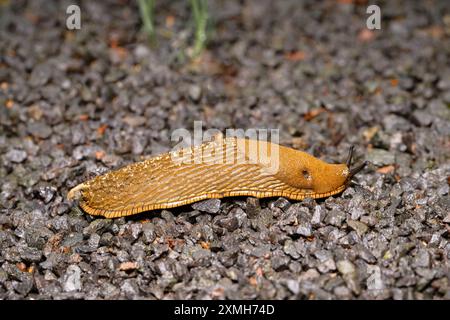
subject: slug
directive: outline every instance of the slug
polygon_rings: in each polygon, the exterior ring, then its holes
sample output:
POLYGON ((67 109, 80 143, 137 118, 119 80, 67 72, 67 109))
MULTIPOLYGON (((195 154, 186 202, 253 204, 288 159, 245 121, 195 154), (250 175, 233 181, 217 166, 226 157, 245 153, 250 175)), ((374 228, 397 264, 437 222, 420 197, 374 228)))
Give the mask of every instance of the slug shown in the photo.
POLYGON ((69 191, 67 196, 69 200, 76 200, 81 208, 89 214, 111 218, 127 216, 150 210, 172 208, 210 198, 219 198, 237 196, 251 196, 259 198, 280 196, 295 200, 301 200, 307 197, 314 198, 322 198, 341 193, 347 186, 354 175, 364 168, 366 161, 350 170, 353 152, 351 146, 346 164, 329 164, 306 153, 273 143, 241 138, 217 138, 210 142, 197 146, 163 154, 96 177, 75 187, 69 191), (258 151, 266 150, 266 155, 258 151))

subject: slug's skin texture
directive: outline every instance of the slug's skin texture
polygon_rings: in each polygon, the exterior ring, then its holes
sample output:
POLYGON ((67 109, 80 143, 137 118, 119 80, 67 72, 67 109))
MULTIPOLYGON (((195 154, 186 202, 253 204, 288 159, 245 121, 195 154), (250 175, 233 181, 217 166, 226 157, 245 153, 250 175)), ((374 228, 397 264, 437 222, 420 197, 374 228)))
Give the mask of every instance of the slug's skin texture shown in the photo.
POLYGON ((193 159, 200 154, 197 163, 190 163, 173 161, 174 153, 167 153, 110 172, 83 183, 69 191, 68 196, 69 200, 77 200, 83 210, 92 215, 99 215, 111 218, 131 215, 151 210, 175 207, 210 198, 219 198, 235 196, 251 196, 259 198, 280 196, 295 200, 307 198, 324 198, 341 192, 346 188, 352 174, 346 164, 329 164, 304 152, 266 142, 257 141, 261 146, 269 149, 268 158, 280 159, 275 173, 262 158, 248 152, 252 140, 236 138, 219 139, 177 152, 184 155, 184 159, 193 159), (231 153, 234 157, 232 163, 216 160, 223 159, 231 153), (212 155, 206 151, 215 150, 212 155))

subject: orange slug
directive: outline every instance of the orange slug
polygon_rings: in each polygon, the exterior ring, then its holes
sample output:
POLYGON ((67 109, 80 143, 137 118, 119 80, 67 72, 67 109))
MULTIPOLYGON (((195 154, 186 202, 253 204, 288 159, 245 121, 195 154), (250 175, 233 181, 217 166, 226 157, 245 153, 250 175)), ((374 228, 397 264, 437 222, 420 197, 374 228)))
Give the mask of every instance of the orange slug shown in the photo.
POLYGON ((80 207, 87 213, 112 218, 131 215, 146 211, 175 207, 210 198, 219 198, 237 196, 250 196, 259 198, 280 196, 295 200, 301 200, 307 197, 314 198, 323 198, 340 193, 346 188, 353 176, 365 166, 366 162, 350 170, 353 148, 351 146, 346 164, 329 164, 306 153, 273 143, 241 138, 220 138, 208 143, 163 154, 96 177, 71 189, 67 196, 69 200, 77 200, 80 207))

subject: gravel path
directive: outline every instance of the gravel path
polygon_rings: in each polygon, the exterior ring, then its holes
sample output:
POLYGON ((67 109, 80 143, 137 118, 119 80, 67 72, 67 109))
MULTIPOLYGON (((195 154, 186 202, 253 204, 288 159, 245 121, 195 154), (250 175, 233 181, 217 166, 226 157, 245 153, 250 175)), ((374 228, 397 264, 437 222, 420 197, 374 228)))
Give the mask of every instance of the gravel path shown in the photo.
POLYGON ((10 1, 0 6, 0 299, 132 299, 137 298, 160 299, 449 299, 450 217, 450 3, 446 1, 387 1, 382 3, 382 30, 372 32, 365 29, 366 1, 303 1, 245 1, 241 7, 236 1, 211 1, 211 12, 215 26, 211 31, 212 40, 200 63, 190 62, 180 52, 191 42, 187 1, 169 5, 157 1, 158 45, 149 48, 145 35, 141 33, 137 7, 130 1, 81 1, 82 27, 78 32, 65 29, 65 10, 70 1, 10 1), (280 128, 281 143, 307 151, 328 161, 343 162, 351 143, 356 146, 357 161, 368 160, 372 162, 343 194, 323 200, 298 202, 279 199, 230 198, 112 220, 91 217, 66 201, 67 190, 90 177, 171 149, 170 132, 181 127, 192 129, 194 120, 202 120, 205 128, 280 128))

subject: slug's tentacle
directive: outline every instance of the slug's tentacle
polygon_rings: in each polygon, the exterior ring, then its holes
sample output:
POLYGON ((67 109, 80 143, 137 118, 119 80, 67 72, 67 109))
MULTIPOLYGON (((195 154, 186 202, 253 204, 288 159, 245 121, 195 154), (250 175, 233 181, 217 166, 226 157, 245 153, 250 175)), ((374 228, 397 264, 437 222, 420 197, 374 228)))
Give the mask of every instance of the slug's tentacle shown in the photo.
POLYGON ((364 162, 357 166, 351 169, 350 170, 349 179, 350 179, 359 172, 367 165, 369 164, 369 161, 364 161, 364 162))

